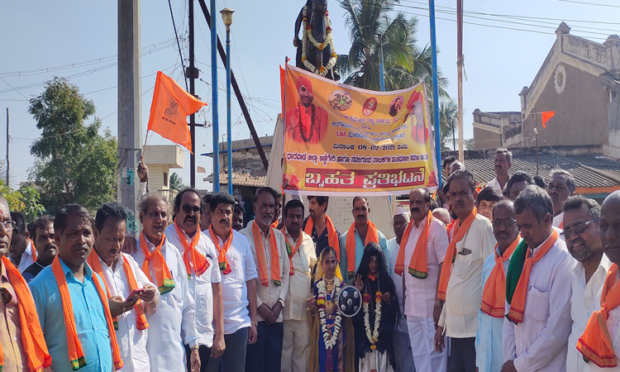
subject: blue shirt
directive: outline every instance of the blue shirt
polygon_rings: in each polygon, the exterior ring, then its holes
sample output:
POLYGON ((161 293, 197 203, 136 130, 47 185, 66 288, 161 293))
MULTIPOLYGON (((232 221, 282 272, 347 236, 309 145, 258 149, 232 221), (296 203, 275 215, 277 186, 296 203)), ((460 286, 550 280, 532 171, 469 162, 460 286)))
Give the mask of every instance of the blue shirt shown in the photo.
MULTIPOLYGON (((86 366, 80 369, 80 372, 113 372, 113 363, 109 332, 102 302, 92 279, 93 272, 89 266, 85 264, 85 276, 83 284, 76 280, 73 273, 58 256, 65 275, 71 298, 77 334, 86 360, 86 366)), ((35 302, 40 322, 53 364, 53 370, 59 372, 69 372, 73 370, 69 359, 66 330, 64 321, 63 306, 58 286, 51 265, 41 271, 30 284, 31 291, 35 302)), ((103 279, 94 273, 103 287, 103 279)))
MULTIPOLYGON (((346 253, 346 242, 348 231, 341 235, 339 240, 341 261, 340 264, 341 271, 343 278, 348 285, 353 285, 355 277, 348 277, 347 271, 349 258, 346 253)), ((356 253, 355 258, 355 272, 359 267, 364 251, 365 246, 356 230, 355 231, 356 253)), ((377 230, 379 240, 379 244, 384 254, 386 266, 389 273, 390 261, 387 244, 387 240, 381 232, 377 230)))

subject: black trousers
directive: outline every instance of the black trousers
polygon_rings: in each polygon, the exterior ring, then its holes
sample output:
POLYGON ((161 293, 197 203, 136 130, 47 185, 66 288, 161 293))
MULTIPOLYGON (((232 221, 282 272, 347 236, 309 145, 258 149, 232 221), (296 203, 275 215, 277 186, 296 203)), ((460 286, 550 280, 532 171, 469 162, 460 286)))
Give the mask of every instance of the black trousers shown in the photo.
POLYGON ((476 372, 476 360, 475 337, 470 338, 450 338, 451 347, 448 362, 448 372, 476 372))
POLYGON ((191 350, 189 346, 185 345, 186 358, 187 370, 189 372, 206 372, 207 365, 211 355, 211 349, 203 345, 199 345, 199 352, 201 363, 200 371, 192 371, 191 366, 191 350))
POLYGON ((268 325, 265 321, 260 321, 257 328, 258 334, 257 342, 247 346, 246 365, 246 372, 280 372, 281 368, 281 359, 283 340, 283 322, 268 325))

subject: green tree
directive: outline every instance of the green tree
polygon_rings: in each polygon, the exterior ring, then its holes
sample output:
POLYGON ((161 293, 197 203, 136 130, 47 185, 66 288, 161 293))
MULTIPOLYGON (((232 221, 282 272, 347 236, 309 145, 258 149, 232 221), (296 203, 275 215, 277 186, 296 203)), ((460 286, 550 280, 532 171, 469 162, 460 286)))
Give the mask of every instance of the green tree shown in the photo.
POLYGON ((184 190, 183 189, 187 187, 183 185, 182 180, 178 174, 173 172, 170 176, 170 189, 178 191, 184 190))
POLYGON ((30 176, 42 194, 42 203, 50 213, 54 213, 67 204, 78 203, 93 211, 102 204, 115 199, 116 187, 116 158, 117 144, 108 129, 100 136, 101 121, 95 116, 91 124, 85 125, 84 121, 95 115, 95 105, 91 100, 87 100, 79 91, 78 87, 61 78, 55 78, 46 84, 45 91, 40 95, 30 100, 29 111, 37 122, 37 128, 42 130, 42 137, 35 141, 31 148, 31 153, 36 156, 35 165, 30 176))
POLYGON ((475 148, 474 139, 472 138, 470 139, 464 139, 464 144, 465 150, 475 150, 475 148))
POLYGON ((39 216, 44 213, 45 210, 44 206, 40 204, 40 194, 36 189, 30 186, 22 186, 19 190, 15 190, 6 185, 4 181, 0 180, 0 195, 8 202, 10 210, 20 212, 24 215, 26 222, 32 222, 39 216))
POLYGON ((439 110, 441 139, 442 151, 447 151, 451 150, 453 146, 452 139, 453 134, 458 127, 458 108, 455 102, 450 99, 443 99, 440 104, 440 108, 439 110))

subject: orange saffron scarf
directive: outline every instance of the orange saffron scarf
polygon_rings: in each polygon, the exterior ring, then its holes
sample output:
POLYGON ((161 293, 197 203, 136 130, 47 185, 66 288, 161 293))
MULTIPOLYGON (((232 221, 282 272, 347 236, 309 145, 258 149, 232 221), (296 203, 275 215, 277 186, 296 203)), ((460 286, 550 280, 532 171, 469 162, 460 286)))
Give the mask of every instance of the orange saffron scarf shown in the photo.
POLYGON ((37 261, 38 257, 38 255, 35 247, 31 239, 28 239, 28 243, 31 247, 31 254, 33 262, 33 263, 37 261))
MULTIPOLYGON (((252 230, 257 256, 258 266, 261 283, 264 286, 269 286, 269 278, 267 272, 267 267, 266 256, 260 229, 255 220, 252 224, 252 230)), ((281 286, 281 275, 279 263, 279 254, 275 234, 275 230, 270 224, 269 228, 269 232, 271 260, 270 270, 271 278, 276 286, 281 286)))
MULTIPOLYGON (((413 277, 420 279, 425 279, 428 275, 428 269, 427 248, 429 235, 430 225, 433 218, 432 212, 429 210, 426 217, 425 225, 420 236, 418 238, 409 264, 408 271, 413 277)), ((394 272, 400 276, 404 270, 405 250, 407 245, 411 230, 416 221, 412 220, 407 227, 403 234, 401 241, 396 263, 394 272)))
POLYGON ((164 294, 174 289, 175 285, 171 273, 163 256, 161 249, 166 239, 165 234, 162 234, 161 242, 152 253, 149 251, 146 239, 143 231, 140 235, 140 246, 145 258, 141 268, 149 280, 157 284, 160 294, 164 294), (149 265, 152 260, 156 278, 156 282, 152 280, 150 272, 149 265))
MULTIPOLYGON (((100 275, 103 280, 108 296, 108 300, 112 295, 105 279, 102 266, 96 249, 93 248, 87 260, 87 262, 93 271, 100 275)), ((140 330, 148 329, 149 326, 146 317, 141 300, 138 300, 134 306, 134 308, 137 313, 137 328, 140 330)), ((124 256, 122 256, 123 262, 123 269, 128 281, 130 292, 138 288, 132 268, 124 256)), ((113 320, 114 327, 118 332, 118 317, 114 317, 113 320)))
MULTIPOLYGON (((355 275, 356 255, 356 243, 355 234, 356 230, 354 222, 349 229, 347 234, 346 243, 347 265, 347 269, 348 275, 351 279, 355 275)), ((379 243, 379 239, 378 232, 375 225, 368 219, 368 227, 367 233, 365 238, 364 247, 371 242, 379 243)))
POLYGON ((218 251, 218 263, 220 271, 225 275, 229 274, 232 271, 227 259, 226 254, 232 242, 233 238, 233 229, 231 228, 229 233, 229 237, 227 239, 224 243, 223 247, 220 247, 219 240, 218 236, 214 232, 212 225, 209 225, 209 233, 213 242, 215 246, 218 251))
MULTIPOLYGON (((327 230, 329 247, 333 248, 336 252, 337 257, 337 261, 340 262, 340 254, 339 239, 337 231, 333 223, 328 215, 325 215, 326 221, 326 228, 327 230)), ((304 232, 312 237, 312 232, 314 227, 313 218, 311 217, 307 220, 304 232)))
POLYGON ((197 230, 189 243, 186 241, 184 232, 180 228, 177 223, 176 218, 174 224, 179 240, 184 248, 183 260, 185 265, 188 278, 190 281, 192 272, 190 264, 190 260, 194 268, 194 272, 196 276, 199 276, 206 272, 210 265, 206 257, 197 250, 196 247, 200 239, 201 233, 197 228, 197 230))
POLYGON ((493 317, 502 318, 505 314, 506 288, 506 274, 504 268, 504 264, 512 255, 520 241, 520 235, 515 240, 504 252, 500 257, 497 251, 498 245, 495 248, 495 265, 486 281, 483 291, 482 298, 481 311, 493 317))
MULTIPOLYGON (((28 285, 19 272, 10 261, 7 257, 3 256, 1 260, 7 274, 8 279, 16 294, 21 328, 21 336, 22 346, 28 359, 28 371, 38 372, 46 368, 51 366, 51 358, 48 351, 40 324, 35 304, 29 289, 28 285)), ((1 344, 0 345, 0 372, 4 364, 4 357, 1 344)))
MULTIPOLYGON (((68 344, 69 358, 73 370, 78 370, 86 365, 84 354, 77 333, 70 293, 64 271, 57 255, 52 264, 52 270, 59 288, 60 295, 63 306, 64 320, 68 344)), ((113 323, 109 308, 108 300, 104 288, 100 284, 96 274, 93 274, 91 278, 97 291, 101 301, 107 323, 113 357, 114 366, 117 370, 123 368, 123 362, 121 358, 113 323)))
POLYGON ((535 263, 545 256, 545 255, 556 242, 560 236, 554 228, 552 234, 537 252, 531 257, 531 249, 528 248, 526 252, 526 257, 522 273, 514 291, 510 305, 510 310, 507 316, 509 320, 516 324, 523 322, 524 312, 526 304, 527 293, 529 285, 529 281, 532 268, 535 263))
POLYGON ((291 245, 287 237, 287 232, 285 226, 282 230, 286 243, 286 248, 289 259, 290 265, 290 276, 293 276, 295 274, 293 264, 293 258, 294 256, 298 251, 300 247, 303 240, 303 235, 301 231, 300 233, 297 242, 294 248, 292 248, 292 243, 291 245))
POLYGON ((449 245, 444 259, 441 273, 438 288, 438 299, 445 301, 449 280, 450 278, 452 265, 456 256, 456 244, 463 239, 477 215, 477 210, 475 206, 470 214, 459 227, 458 219, 454 225, 454 235, 449 245))

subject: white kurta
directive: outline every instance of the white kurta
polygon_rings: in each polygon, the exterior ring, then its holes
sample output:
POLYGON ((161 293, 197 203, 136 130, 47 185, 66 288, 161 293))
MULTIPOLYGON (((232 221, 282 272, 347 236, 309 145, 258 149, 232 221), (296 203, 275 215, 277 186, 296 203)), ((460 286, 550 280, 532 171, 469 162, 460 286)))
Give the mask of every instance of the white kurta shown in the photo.
POLYGON ((488 187, 493 187, 503 192, 504 190, 500 185, 499 181, 498 180, 496 176, 495 178, 488 182, 485 186, 485 188, 488 187))
POLYGON ((33 250, 35 250, 35 247, 33 245, 31 240, 29 240, 28 244, 24 252, 22 253, 19 265, 18 264, 18 269, 20 273, 23 273, 27 268, 33 264, 35 260, 33 260, 33 250))
MULTIPOLYGON (((283 310, 283 314, 284 320, 288 320, 307 321, 307 300, 311 295, 311 270, 317 262, 314 244, 311 237, 302 231, 299 238, 303 239, 300 247, 297 253, 292 258, 294 269, 294 275, 289 277, 289 293, 285 301, 285 306, 283 310)), ((297 242, 287 233, 287 237, 293 249, 297 242)))
MULTIPOLYGON (((201 275, 196 277, 192 262, 190 260, 191 274, 191 279, 188 280, 190 294, 193 298, 196 304, 196 314, 195 312, 196 329, 198 333, 198 344, 210 347, 213 345, 214 330, 213 321, 213 300, 212 283, 221 283, 221 277, 217 259, 218 253, 212 241, 204 234, 198 230, 196 233, 200 234, 199 242, 196 246, 197 251, 208 259, 209 265, 208 269, 201 275)), ((168 242, 177 248, 182 258, 185 253, 184 247, 179 239, 175 225, 173 224, 168 226, 165 232, 168 242)), ((189 243, 191 240, 185 232, 181 232, 185 235, 181 238, 189 243)))
MULTIPOLYGON (((513 360, 517 371, 565 371, 568 340, 572 323, 570 316, 571 276, 576 262, 568 252, 564 242, 559 238, 546 254, 537 262, 533 265, 530 277, 523 322, 516 325, 508 320, 504 319, 503 335, 504 360, 513 360)), ((534 249, 534 254, 544 243, 534 249)), ((506 313, 510 306, 506 303, 506 313)))
MULTIPOLYGON (((149 336, 147 342, 147 351, 149 355, 152 372, 177 372, 185 369, 186 364, 184 343, 191 347, 196 346, 198 337, 195 325, 195 316, 196 306, 193 298, 189 293, 188 280, 184 264, 177 248, 166 241, 161 248, 161 252, 171 273, 175 286, 173 290, 161 295, 156 313, 147 317, 149 324, 149 336)), ((132 255, 141 268, 145 257, 140 246, 140 240, 138 240, 138 247, 136 252, 132 255)), ((151 279, 156 280, 152 262, 149 266, 151 279)), ((152 252, 156 247, 151 243, 147 241, 148 249, 152 252)))
MULTIPOLYGON (((150 372, 150 366, 149 357, 147 350, 148 329, 144 330, 140 330, 136 328, 137 322, 137 312, 133 309, 118 316, 118 330, 116 334, 122 360, 124 361, 124 367, 117 371, 130 372, 150 372)), ((147 283, 151 283, 135 260, 130 255, 122 253, 118 258, 114 269, 106 264, 97 256, 100 261, 103 272, 103 277, 112 296, 119 296, 126 299, 131 292, 128 279, 123 268, 123 259, 127 260, 133 272, 138 288, 143 288, 147 283)))
POLYGON ((555 227, 560 228, 560 224, 562 224, 564 215, 564 211, 553 218, 553 224, 552 222, 553 227, 555 227))

